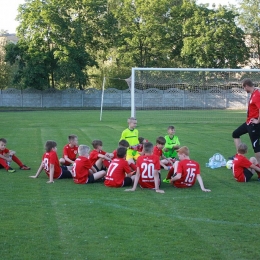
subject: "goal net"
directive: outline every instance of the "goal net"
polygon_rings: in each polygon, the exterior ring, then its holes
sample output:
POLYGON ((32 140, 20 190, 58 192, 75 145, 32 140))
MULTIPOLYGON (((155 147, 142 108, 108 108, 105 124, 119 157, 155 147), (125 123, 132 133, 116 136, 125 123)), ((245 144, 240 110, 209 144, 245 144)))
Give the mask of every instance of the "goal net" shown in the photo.
POLYGON ((246 111, 249 97, 242 87, 241 82, 244 78, 251 78, 256 86, 260 85, 260 70, 254 69, 203 69, 167 68, 132 68, 131 78, 127 80, 131 91, 131 116, 137 117, 145 111, 149 110, 164 117, 166 121, 170 121, 205 122, 214 122, 218 121, 222 122, 238 121, 245 120, 246 111), (232 113, 232 116, 227 112, 232 110, 240 113, 232 113))

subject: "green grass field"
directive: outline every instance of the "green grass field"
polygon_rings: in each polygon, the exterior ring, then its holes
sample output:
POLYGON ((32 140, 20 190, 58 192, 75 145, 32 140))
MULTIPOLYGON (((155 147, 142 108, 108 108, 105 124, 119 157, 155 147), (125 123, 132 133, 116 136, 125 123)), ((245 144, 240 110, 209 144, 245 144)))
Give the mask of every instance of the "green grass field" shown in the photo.
MULTIPOLYGON (((173 124, 182 145, 187 145, 190 149, 192 158, 200 162, 205 187, 211 189, 211 193, 203 193, 197 184, 192 189, 176 189, 163 182, 161 188, 165 190, 165 194, 160 194, 150 190, 143 190, 139 188, 133 193, 124 192, 123 188, 115 189, 106 187, 101 183, 90 185, 75 185, 72 180, 58 180, 53 184, 46 184, 47 176, 43 172, 37 180, 27 177, 36 173, 40 163, 46 140, 55 140, 58 144, 58 153, 61 157, 62 148, 67 142, 67 135, 72 134, 78 135, 79 143, 89 145, 93 139, 102 139, 105 151, 112 151, 116 148, 122 130, 127 127, 126 121, 130 111, 104 111, 103 120, 99 122, 99 111, 86 111, 71 110, 55 111, 41 111, 1 112, 1 136, 8 139, 7 147, 16 151, 19 158, 27 165, 31 167, 32 171, 22 171, 13 163, 16 173, 7 173, 4 169, 0 169, 1 227, 0 245, 1 259, 155 259, 260 259, 260 255, 257 244, 260 232, 258 196, 260 185, 255 175, 250 183, 238 183, 233 179, 231 171, 225 168, 213 169, 206 168, 205 164, 214 153, 219 152, 227 158, 235 152, 231 133, 240 123, 244 122, 246 115, 244 111, 152 111, 141 111, 137 114, 139 134, 153 143, 158 135, 166 135, 166 127, 173 124)), ((248 137, 244 135, 243 140, 249 147, 248 156, 252 156, 253 152, 248 137)), ((162 178, 166 176, 166 171, 162 170, 162 178)))

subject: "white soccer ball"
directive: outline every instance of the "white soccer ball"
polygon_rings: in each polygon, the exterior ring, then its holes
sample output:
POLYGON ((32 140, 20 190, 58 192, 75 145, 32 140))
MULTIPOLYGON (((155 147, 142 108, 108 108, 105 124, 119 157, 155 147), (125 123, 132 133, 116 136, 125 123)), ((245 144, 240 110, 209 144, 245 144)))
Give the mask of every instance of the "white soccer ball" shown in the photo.
POLYGON ((228 169, 232 169, 233 165, 233 160, 228 160, 226 164, 226 168, 228 169))

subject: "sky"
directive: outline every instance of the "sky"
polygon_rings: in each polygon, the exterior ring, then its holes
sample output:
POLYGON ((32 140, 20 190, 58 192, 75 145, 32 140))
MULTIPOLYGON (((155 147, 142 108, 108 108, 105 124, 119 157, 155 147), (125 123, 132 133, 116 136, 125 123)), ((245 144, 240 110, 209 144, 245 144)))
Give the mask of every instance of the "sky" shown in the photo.
MULTIPOLYGON (((9 34, 10 33, 14 33, 16 32, 16 28, 19 24, 15 19, 18 13, 17 9, 20 4, 24 4, 26 0, 0 0, 0 30, 7 30, 9 34)), ((210 7, 214 2, 217 5, 221 4, 222 5, 232 4, 236 4, 238 0, 197 0, 198 3, 209 3, 210 7)))
POLYGON ((16 28, 19 24, 15 19, 18 13, 17 9, 20 4, 24 4, 25 2, 25 0, 0 0, 0 30, 7 30, 9 34, 10 33, 14 33, 16 32, 16 28))

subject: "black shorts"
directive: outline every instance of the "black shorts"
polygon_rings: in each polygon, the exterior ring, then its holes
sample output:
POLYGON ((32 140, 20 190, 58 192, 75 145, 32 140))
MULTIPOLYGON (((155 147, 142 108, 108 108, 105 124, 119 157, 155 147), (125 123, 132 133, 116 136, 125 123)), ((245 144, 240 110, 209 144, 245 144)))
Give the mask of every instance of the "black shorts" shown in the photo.
POLYGON ((94 175, 93 174, 89 175, 87 182, 86 183, 86 184, 90 183, 94 183, 95 182, 94 175))
POLYGON ((125 177, 124 180, 122 187, 131 186, 133 181, 132 182, 132 178, 128 177, 125 177))
POLYGON ((246 125, 248 124, 244 123, 241 125, 235 130, 234 131, 232 135, 233 138, 240 138, 240 136, 245 134, 248 133, 250 138, 253 149, 255 153, 256 153, 260 152, 260 144, 259 140, 260 136, 260 124, 252 124, 246 125))
POLYGON ((62 172, 62 173, 58 179, 72 178, 72 174, 71 173, 68 169, 67 166, 61 166, 62 172))
POLYGON ((244 174, 246 182, 247 182, 252 178, 253 174, 249 169, 245 168, 244 169, 244 174))
POLYGON ((101 169, 100 169, 94 164, 93 166, 96 170, 97 172, 103 170, 107 171, 106 170, 106 168, 105 167, 101 167, 101 169))

